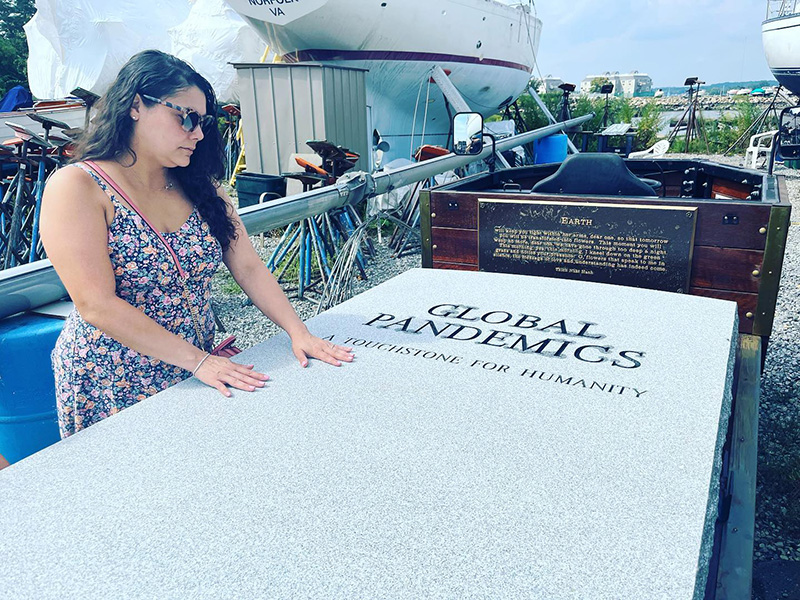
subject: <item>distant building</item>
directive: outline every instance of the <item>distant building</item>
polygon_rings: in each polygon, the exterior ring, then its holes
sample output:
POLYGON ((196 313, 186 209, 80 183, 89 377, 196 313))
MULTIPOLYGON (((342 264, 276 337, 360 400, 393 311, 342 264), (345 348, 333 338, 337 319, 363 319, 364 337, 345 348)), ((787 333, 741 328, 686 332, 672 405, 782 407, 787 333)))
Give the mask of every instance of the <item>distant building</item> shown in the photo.
POLYGON ((652 79, 646 74, 635 71, 633 72, 624 74, 607 72, 599 75, 589 75, 585 77, 581 83, 580 88, 581 93, 594 93, 593 84, 597 81, 607 81, 614 84, 614 95, 628 97, 628 98, 647 94, 652 91, 652 79))
POLYGON ((558 86, 562 85, 564 82, 562 79, 554 77, 549 74, 539 81, 537 88, 537 93, 542 94, 556 90, 558 90, 558 86))

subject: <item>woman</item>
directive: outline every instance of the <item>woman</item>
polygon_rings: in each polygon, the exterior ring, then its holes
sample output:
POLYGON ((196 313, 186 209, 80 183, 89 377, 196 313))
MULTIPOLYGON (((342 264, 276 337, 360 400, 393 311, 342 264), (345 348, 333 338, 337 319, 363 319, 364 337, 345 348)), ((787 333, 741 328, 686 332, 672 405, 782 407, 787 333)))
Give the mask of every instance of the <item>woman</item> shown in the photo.
POLYGON ((76 165, 56 171, 44 193, 41 218, 41 235, 47 254, 75 304, 53 352, 60 431, 63 438, 193 375, 229 397, 229 387, 250 391, 263 387, 268 376, 209 352, 213 343, 214 322, 210 304, 210 281, 221 260, 227 265, 235 279, 260 310, 290 335, 293 351, 304 368, 310 356, 336 366, 353 359, 349 348, 337 346, 311 335, 256 252, 228 196, 217 182, 223 172, 222 144, 215 120, 216 100, 210 84, 184 61, 154 50, 139 53, 128 61, 99 105, 95 120, 77 148, 76 165), (183 283, 178 266, 188 277, 183 283))

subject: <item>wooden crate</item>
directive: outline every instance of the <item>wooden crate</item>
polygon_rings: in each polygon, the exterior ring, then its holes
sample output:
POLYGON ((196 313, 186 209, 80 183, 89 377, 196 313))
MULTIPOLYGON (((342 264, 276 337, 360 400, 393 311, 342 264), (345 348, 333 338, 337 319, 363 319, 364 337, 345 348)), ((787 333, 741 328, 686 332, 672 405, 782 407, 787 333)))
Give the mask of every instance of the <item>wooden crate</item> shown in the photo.
POLYGON ((692 260, 689 294, 735 301, 739 306, 740 332, 767 338, 771 332, 789 222, 790 206, 783 177, 702 161, 659 159, 627 161, 628 168, 638 176, 658 180, 661 184, 659 197, 581 196, 541 194, 529 192, 535 183, 554 172, 558 165, 544 165, 482 174, 425 191, 421 196, 421 221, 423 245, 423 267, 468 270, 478 270, 478 199, 529 200, 561 202, 683 206, 698 209, 692 260))

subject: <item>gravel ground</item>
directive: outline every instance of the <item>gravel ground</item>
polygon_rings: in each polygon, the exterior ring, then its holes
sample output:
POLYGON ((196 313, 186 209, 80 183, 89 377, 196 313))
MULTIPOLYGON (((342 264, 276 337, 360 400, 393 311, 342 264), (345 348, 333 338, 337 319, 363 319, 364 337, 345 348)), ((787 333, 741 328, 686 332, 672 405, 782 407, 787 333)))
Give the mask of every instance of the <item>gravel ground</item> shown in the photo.
MULTIPOLYGON (((217 332, 217 341, 221 341, 225 336, 232 334, 237 336, 237 346, 244 349, 262 341, 282 331, 249 302, 226 268, 222 266, 212 282, 212 289, 215 311, 228 333, 217 332)), ((353 292, 360 293, 397 275, 412 268, 421 266, 421 255, 418 249, 412 252, 405 252, 401 258, 395 259, 386 245, 378 243, 377 239, 373 238, 376 255, 367 262, 367 280, 356 279, 353 292)), ((300 318, 306 320, 315 315, 322 288, 318 286, 298 300, 296 290, 297 284, 296 280, 287 281, 284 288, 300 318)), ((259 236, 253 237, 254 246, 266 262, 277 243, 278 238, 266 235, 263 245, 259 236)), ((384 236, 384 244, 389 237, 384 236)))
MULTIPOLYGON (((762 379, 759 424, 758 476, 756 510, 754 598, 761 600, 776 598, 800 599, 800 359, 800 240, 800 172, 776 165, 775 173, 785 176, 792 206, 792 214, 774 323, 762 379)), ((214 280, 215 309, 229 332, 235 334, 241 347, 246 348, 280 331, 248 302, 224 267, 214 280)), ((377 254, 368 264, 368 280, 356 282, 355 289, 359 293, 408 269, 420 266, 419 251, 395 260, 387 248, 374 240, 377 254)), ((318 294, 310 294, 305 300, 297 300, 296 293, 288 292, 300 318, 307 319, 316 313, 318 294)), ((743 157, 713 156, 694 157, 740 166, 743 157)), ((268 237, 262 249, 258 238, 253 238, 261 255, 268 256, 277 239, 268 237)))
MULTIPOLYGON (((781 593, 774 597, 800 599, 800 530, 800 182, 800 172, 776 164, 775 173, 785 177, 792 210, 772 335, 770 339, 762 381, 759 417, 759 440, 754 561, 758 572, 759 563, 765 564, 774 561, 790 561, 795 563, 788 568, 794 579, 797 595, 785 595, 781 593)), ((714 161, 741 166, 742 156, 726 157, 715 155, 704 157, 714 161)))

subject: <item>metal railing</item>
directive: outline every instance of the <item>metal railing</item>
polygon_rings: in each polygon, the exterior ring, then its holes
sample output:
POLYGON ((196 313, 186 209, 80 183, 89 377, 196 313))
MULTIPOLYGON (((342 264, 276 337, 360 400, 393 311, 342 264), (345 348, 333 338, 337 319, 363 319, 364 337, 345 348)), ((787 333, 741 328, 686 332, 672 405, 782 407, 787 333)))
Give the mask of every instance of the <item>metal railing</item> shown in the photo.
POLYGON ((800 0, 768 0, 767 5, 767 10, 766 19, 780 18, 795 15, 800 13, 800 0))
MULTIPOLYGON (((269 231, 312 216, 389 191, 486 158, 492 153, 491 145, 487 143, 479 155, 462 156, 451 154, 408 166, 389 173, 354 173, 345 175, 333 185, 278 200, 241 209, 239 213, 249 234, 253 235, 269 231)), ((21 312, 34 309, 57 301, 66 296, 66 291, 49 260, 42 260, 0 272, 0 319, 21 312)), ((565 122, 554 124, 497 141, 496 152, 504 151, 562 131, 576 127, 593 118, 595 114, 591 113, 565 122)))

